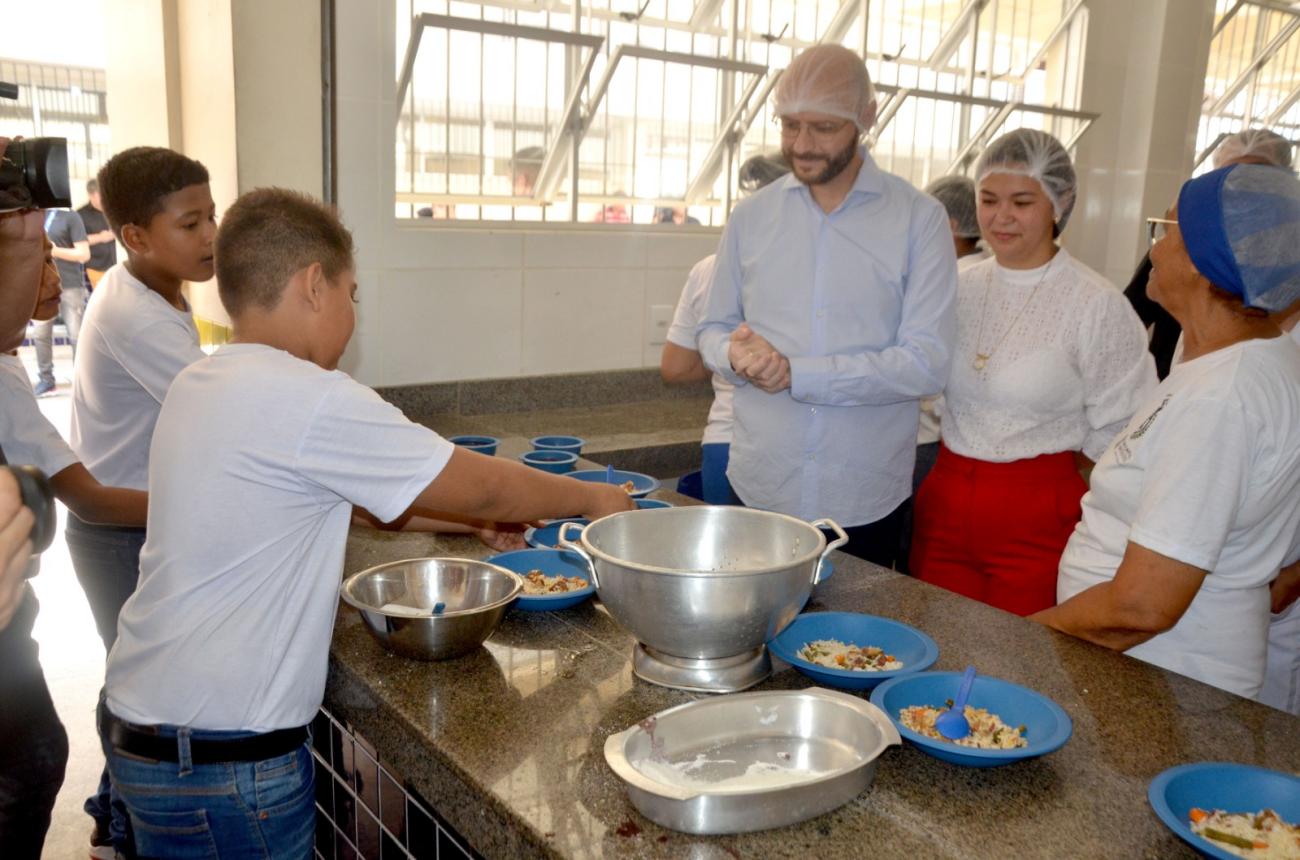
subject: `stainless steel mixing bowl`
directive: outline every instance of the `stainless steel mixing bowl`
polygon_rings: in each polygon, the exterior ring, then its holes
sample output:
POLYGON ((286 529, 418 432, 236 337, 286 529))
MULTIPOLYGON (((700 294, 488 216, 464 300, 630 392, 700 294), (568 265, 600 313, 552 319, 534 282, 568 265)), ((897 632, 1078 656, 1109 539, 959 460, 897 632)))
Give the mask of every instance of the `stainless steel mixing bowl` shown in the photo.
POLYGON ((510 604, 523 591, 522 579, 512 571, 481 561, 453 558, 423 558, 386 563, 354 574, 341 583, 341 599, 359 611, 368 629, 384 647, 404 656, 424 660, 443 660, 474 650, 492 634, 510 604), (399 611, 383 611, 385 605, 396 604, 414 611, 431 610, 439 603, 445 604, 442 613, 415 616, 399 611))
POLYGON ((615 618, 644 644, 664 654, 687 659, 712 659, 736 656, 762 647, 796 617, 817 580, 823 557, 849 539, 837 524, 827 519, 810 523, 782 514, 732 506, 689 506, 617 513, 592 522, 582 530, 580 543, 571 540, 578 524, 567 524, 561 528, 560 544, 587 559, 600 600, 615 618), (838 538, 828 545, 819 527, 834 530, 838 538))
POLYGON ((816 687, 798 691, 771 691, 730 695, 687 703, 659 713, 606 739, 604 755, 613 772, 626 784, 632 803, 649 819, 670 829, 697 834, 740 833, 788 825, 829 811, 853 799, 872 782, 879 757, 888 747, 901 744, 899 733, 884 711, 857 697, 816 687))

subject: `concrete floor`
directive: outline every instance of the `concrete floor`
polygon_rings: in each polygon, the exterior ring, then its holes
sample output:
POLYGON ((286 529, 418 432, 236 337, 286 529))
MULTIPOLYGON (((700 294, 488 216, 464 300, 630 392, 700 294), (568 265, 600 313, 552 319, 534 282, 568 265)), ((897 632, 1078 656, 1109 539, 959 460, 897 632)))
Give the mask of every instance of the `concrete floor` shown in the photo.
MULTIPOLYGON (((32 581, 41 605, 35 629, 45 673, 57 710, 69 736, 70 754, 64 783, 57 800, 42 857, 57 860, 88 857, 91 820, 82 810, 83 801, 96 787, 104 761, 94 727, 94 711, 103 678, 105 653, 85 597, 73 571, 62 533, 67 511, 60 505, 59 532, 52 546, 42 555, 40 574, 32 581)), ((56 394, 38 400, 42 411, 67 438, 70 412, 72 363, 69 347, 61 346, 55 349, 56 394)), ((34 356, 30 347, 19 351, 33 380, 36 375, 34 356)))

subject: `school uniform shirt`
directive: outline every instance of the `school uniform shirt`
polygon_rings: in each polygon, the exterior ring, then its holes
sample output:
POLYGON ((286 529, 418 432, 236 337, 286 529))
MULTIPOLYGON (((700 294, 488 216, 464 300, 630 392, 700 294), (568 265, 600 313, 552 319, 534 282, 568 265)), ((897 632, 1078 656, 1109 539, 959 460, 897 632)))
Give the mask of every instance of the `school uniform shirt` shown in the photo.
POLYGON ((1061 602, 1092 586, 1113 579, 1129 542, 1209 572, 1192 602, 1174 628, 1127 651, 1132 656, 1247 697, 1257 696, 1263 679, 1270 599, 1268 586, 1291 553, 1300 525, 1300 348, 1287 337, 1238 343, 1176 366, 1108 448, 1091 475, 1091 489, 1083 501, 1083 516, 1061 557, 1057 596, 1061 602))
POLYGON ((1122 292, 1061 248, 1049 263, 1031 270, 1008 270, 991 258, 961 271, 957 293, 957 335, 952 368, 945 393, 942 440, 954 453, 988 462, 1008 462, 1064 451, 1081 451, 1095 461, 1157 384, 1144 330, 1122 292), (974 366, 977 353, 989 356, 982 371, 974 366))
POLYGON ((864 161, 851 189, 836 210, 827 214, 793 174, 770 184, 737 205, 723 233, 705 315, 697 334, 704 363, 736 386, 728 478, 744 503, 810 520, 829 516, 843 526, 864 525, 884 518, 911 495, 920 399, 940 393, 946 380, 954 325, 955 255, 948 218, 941 204, 902 179, 882 171, 864 148, 859 150, 864 161), (771 395, 734 374, 728 356, 730 334, 744 321, 790 361, 789 389, 771 395))
MULTIPOLYGON (((666 335, 666 340, 680 347, 698 352, 699 348, 696 338, 696 329, 707 307, 708 291, 714 275, 716 255, 710 255, 695 264, 688 275, 687 282, 680 297, 670 326, 666 335)), ((702 441, 706 444, 731 442, 733 414, 732 402, 734 386, 717 373, 713 373, 711 379, 714 395, 702 441)))
POLYGON ((106 273, 93 293, 82 323, 75 366, 69 442, 85 466, 102 485, 143 490, 148 487, 149 447, 159 410, 173 380, 183 368, 204 357, 193 317, 188 310, 178 310, 136 278, 120 263, 106 273))
POLYGON ((9 465, 34 465, 48 476, 53 476, 77 462, 77 457, 55 428, 41 412, 34 394, 31 381, 21 360, 15 355, 0 354, 0 446, 9 465))
POLYGON ((329 370, 261 344, 229 344, 181 372, 173 383, 157 423, 151 453, 149 531, 142 552, 139 584, 120 612, 117 641, 108 658, 106 681, 108 706, 118 717, 141 724, 172 724, 204 729, 266 731, 308 724, 322 702, 345 547, 354 504, 387 521, 398 517, 444 468, 454 447, 342 372, 329 370))

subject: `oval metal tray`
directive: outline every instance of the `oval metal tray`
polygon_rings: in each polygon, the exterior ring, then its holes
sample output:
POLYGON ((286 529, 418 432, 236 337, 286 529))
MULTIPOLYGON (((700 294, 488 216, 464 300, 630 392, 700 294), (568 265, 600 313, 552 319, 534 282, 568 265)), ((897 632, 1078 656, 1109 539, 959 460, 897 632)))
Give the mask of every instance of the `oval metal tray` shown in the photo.
POLYGON ((604 752, 611 769, 626 784, 632 804, 649 819, 669 829, 696 834, 740 833, 790 825, 833 810, 858 795, 873 780, 877 759, 888 747, 901 744, 899 733, 883 710, 855 696, 815 687, 796 691, 773 691, 728 695, 684 704, 659 713, 606 739, 604 752))

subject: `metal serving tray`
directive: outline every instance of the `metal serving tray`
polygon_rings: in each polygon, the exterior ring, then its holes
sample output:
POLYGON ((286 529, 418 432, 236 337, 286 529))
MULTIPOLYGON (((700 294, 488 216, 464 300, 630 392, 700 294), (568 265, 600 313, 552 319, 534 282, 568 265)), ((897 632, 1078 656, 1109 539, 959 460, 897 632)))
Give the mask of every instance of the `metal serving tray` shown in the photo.
POLYGON ((900 734, 882 710, 855 696, 815 687, 797 691, 770 691, 729 695, 684 704, 659 713, 606 739, 605 757, 612 770, 626 784, 632 804, 649 819, 672 830, 697 834, 741 833, 789 825, 823 814, 853 799, 873 781, 877 758, 890 746, 901 744, 900 734))

